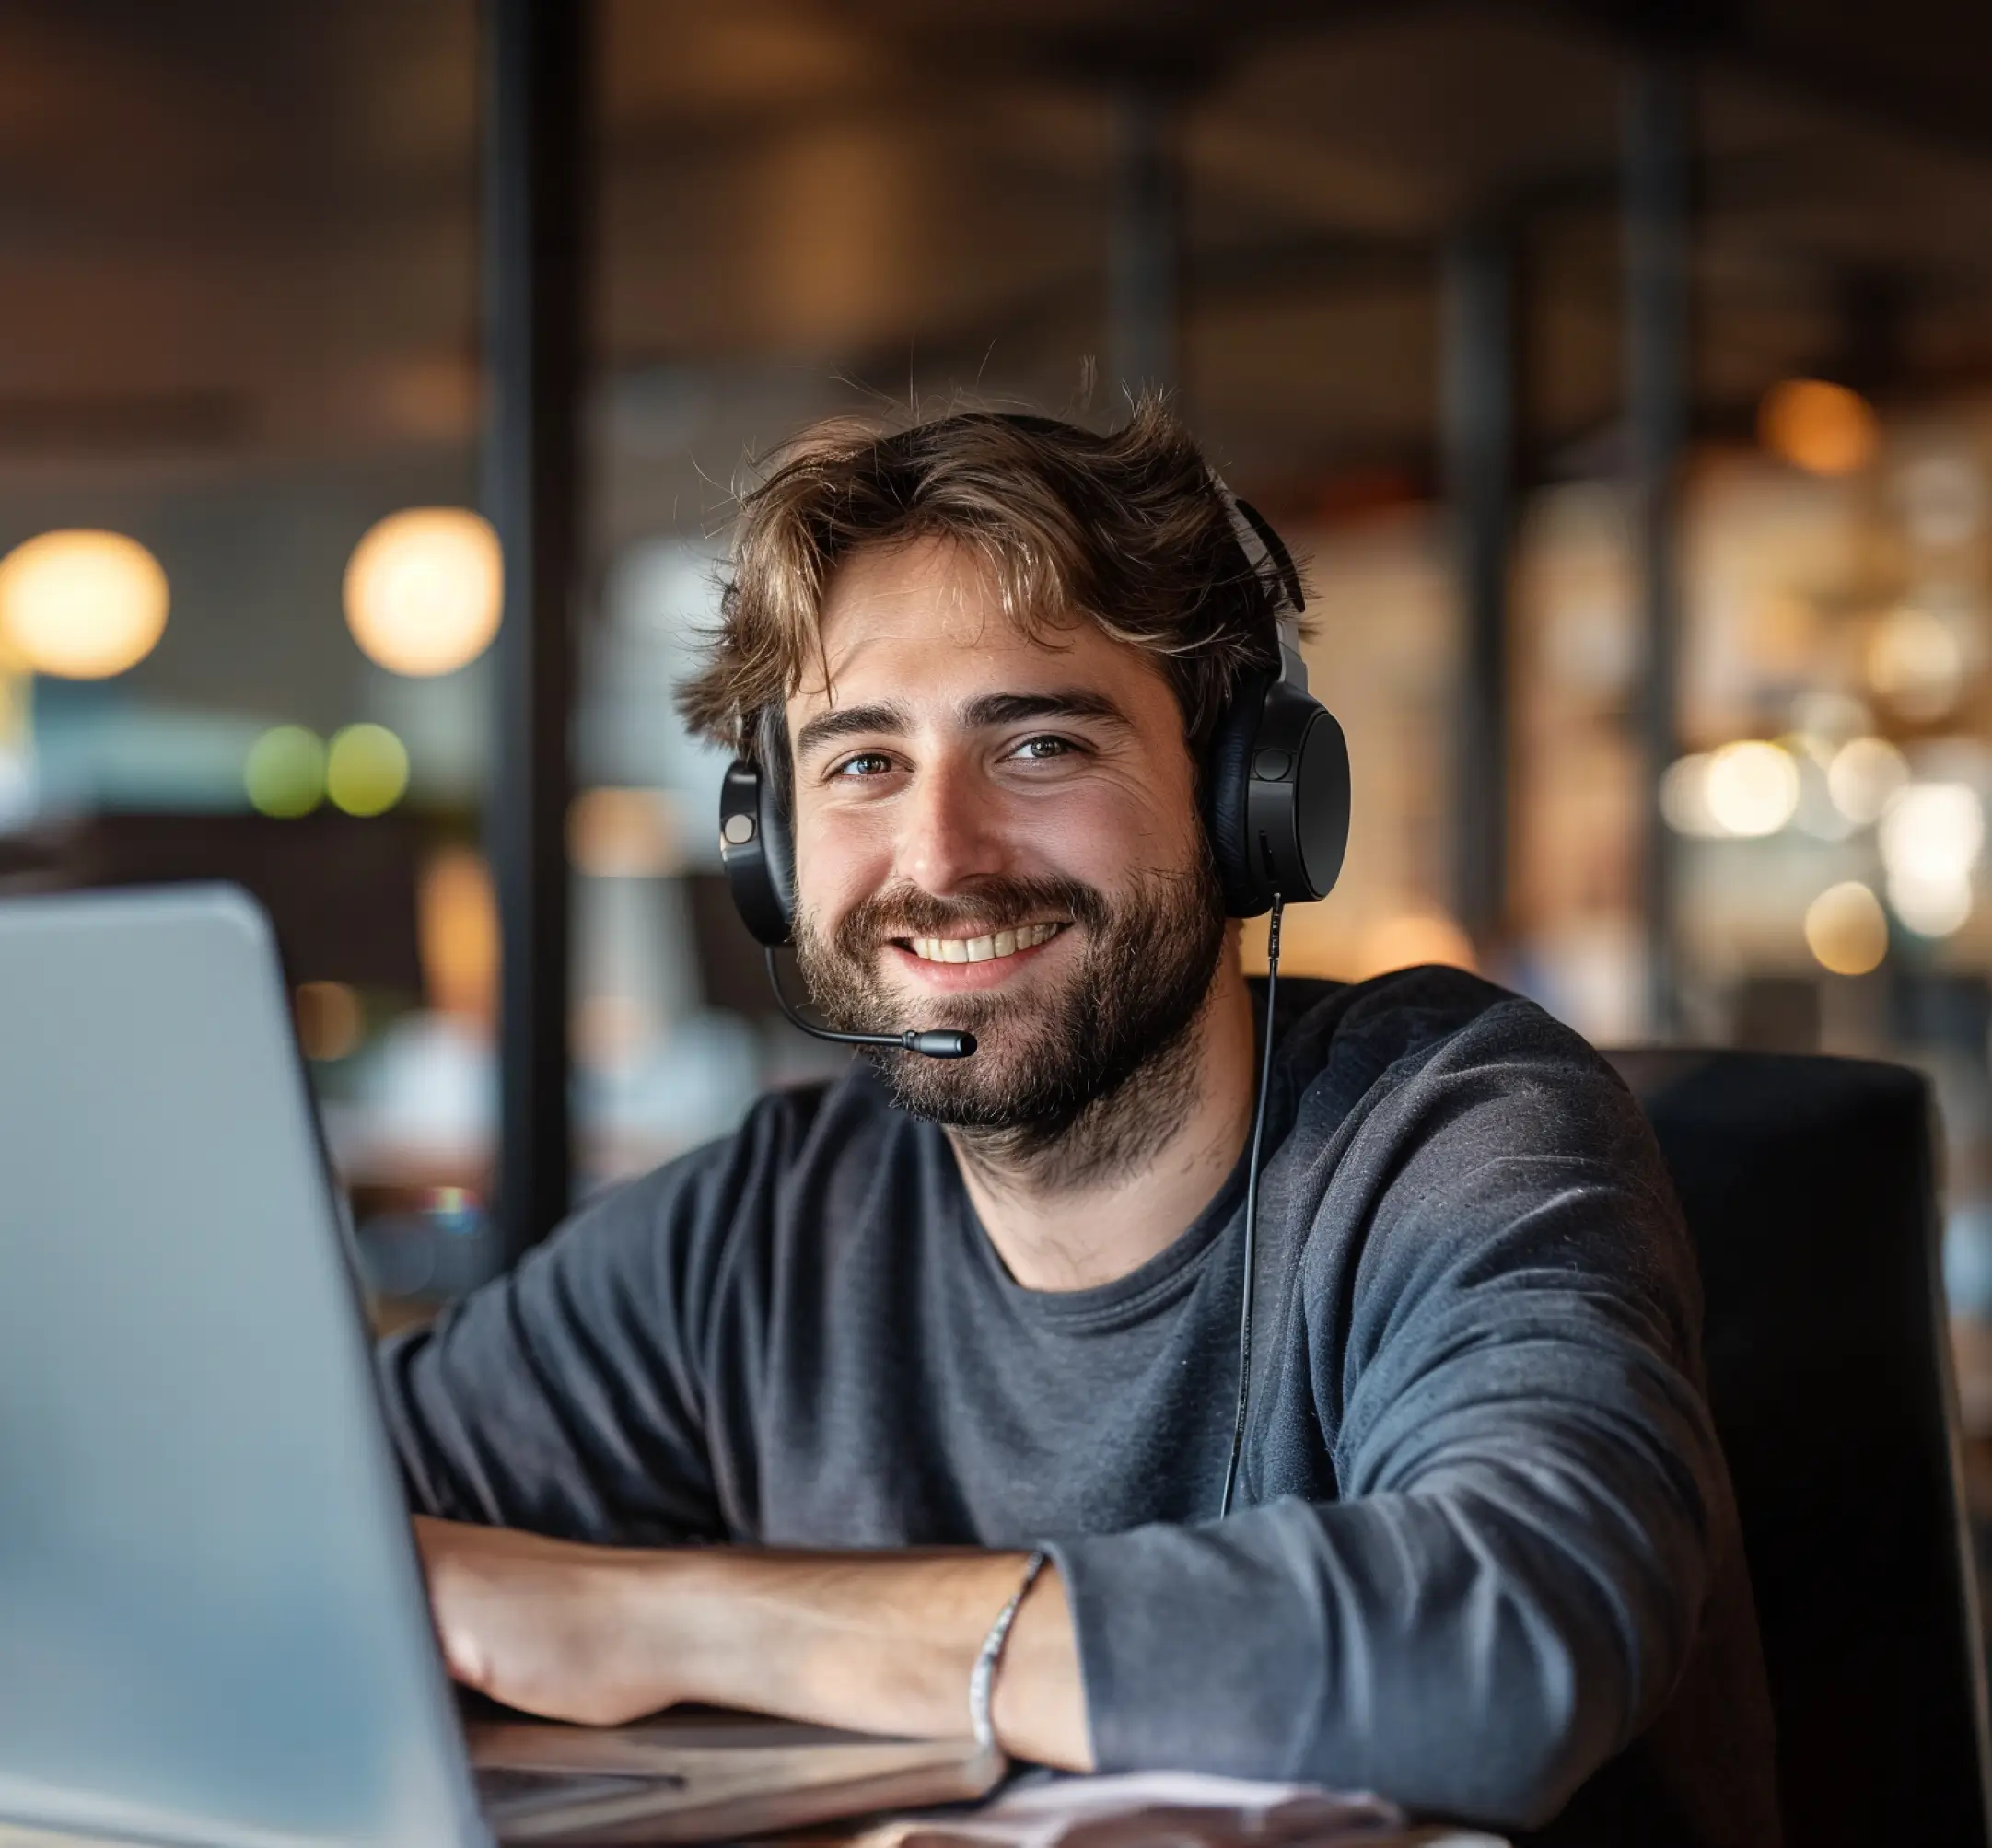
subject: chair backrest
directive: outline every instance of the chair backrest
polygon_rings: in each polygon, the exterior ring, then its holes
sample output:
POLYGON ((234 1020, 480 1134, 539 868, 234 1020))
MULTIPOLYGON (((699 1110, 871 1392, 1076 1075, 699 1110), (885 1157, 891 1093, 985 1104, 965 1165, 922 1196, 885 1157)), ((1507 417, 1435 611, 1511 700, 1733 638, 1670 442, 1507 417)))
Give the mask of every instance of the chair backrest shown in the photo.
POLYGON ((1779 1784, 1790 1848, 1845 1842, 1992 1843, 1985 1675, 1972 1554, 1964 1518, 1954 1391, 1941 1296, 1931 1098, 1918 1074, 1880 1063, 1766 1053, 1638 1051, 1610 1055, 1654 1122, 1701 1263, 1707 1303, 1705 1348, 1712 1408, 1734 1481, 1759 1614, 1778 1738, 1779 1784))

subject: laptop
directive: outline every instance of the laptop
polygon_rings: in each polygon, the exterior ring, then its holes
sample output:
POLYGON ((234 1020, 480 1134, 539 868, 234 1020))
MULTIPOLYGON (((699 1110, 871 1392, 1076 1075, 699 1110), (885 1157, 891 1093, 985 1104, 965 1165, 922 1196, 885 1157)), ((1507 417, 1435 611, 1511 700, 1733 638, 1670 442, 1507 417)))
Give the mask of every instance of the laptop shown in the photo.
POLYGON ((444 1672, 373 1377, 368 1334, 267 919, 235 888, 187 888, 0 901, 0 1821, 124 1840, 271 1848, 275 1844, 685 1842, 981 1796, 1004 1772, 1002 1758, 966 1740, 890 1740, 716 1713, 669 1714, 613 1730, 552 1725, 491 1707, 466 1715, 444 1672))

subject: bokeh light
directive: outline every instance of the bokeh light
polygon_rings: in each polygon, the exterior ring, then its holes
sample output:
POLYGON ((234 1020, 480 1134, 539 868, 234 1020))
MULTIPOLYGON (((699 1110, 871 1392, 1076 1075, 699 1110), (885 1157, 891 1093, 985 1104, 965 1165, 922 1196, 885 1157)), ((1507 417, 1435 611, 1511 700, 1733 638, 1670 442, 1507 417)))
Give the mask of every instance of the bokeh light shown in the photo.
POLYGON ((452 845, 437 853, 424 867, 418 888, 418 939, 427 1000, 435 1009, 488 1025, 495 1019, 500 950, 497 914, 489 867, 483 856, 469 847, 452 845))
POLYGON ((1911 932, 1934 940, 1952 936, 1968 921, 1975 901, 1970 878, 1964 876, 1935 877, 1891 874, 1885 882, 1891 908, 1911 932))
POLYGON ((299 984, 295 994, 295 1010, 299 1043, 309 1060, 326 1062, 344 1059, 359 1047, 365 1020, 358 994, 346 983, 330 981, 310 981, 299 984))
POLYGON ((566 834, 569 860, 577 872, 597 878, 657 878, 677 872, 681 862, 675 815, 666 791, 636 787, 599 787, 580 793, 568 811, 566 834))
POLYGON ((1866 735, 1850 739, 1834 754, 1827 770, 1828 787, 1834 803, 1850 821, 1864 825, 1877 821, 1891 801, 1910 781, 1910 769, 1901 751, 1884 738, 1866 735))
POLYGON ((1828 773, 1836 751, 1828 738, 1799 730, 1778 740, 1799 771, 1800 796, 1792 824, 1815 840, 1835 843, 1847 839, 1856 829, 1831 796, 1828 773))
POLYGON ((1825 380, 1800 378, 1779 382, 1765 394, 1759 410, 1759 435, 1765 447, 1796 466, 1820 475, 1838 475, 1852 472, 1870 460, 1879 444, 1879 425, 1873 410, 1858 392, 1825 380))
POLYGON ((1858 881, 1847 881, 1830 888, 1814 900, 1804 916, 1804 931, 1807 943, 1817 961, 1832 973, 1852 976, 1869 973, 1884 960, 1888 946, 1888 922, 1880 900, 1867 885, 1858 881))
POLYGON ((1709 816, 1724 833, 1740 838, 1758 838, 1776 833, 1792 819, 1799 803, 1801 789, 1798 766, 1788 753, 1776 744, 1762 740, 1743 740, 1726 744, 1711 753, 1707 767, 1704 794, 1709 816))
POLYGON ((1880 844, 1883 861, 1891 872, 1932 877, 1962 874, 1975 864, 1985 842, 1983 808, 1971 786, 1955 783, 1920 783, 1908 785, 1891 802, 1881 821, 1880 844))
POLYGON ((1708 754, 1696 752, 1684 756, 1667 768, 1661 778, 1660 796, 1661 814, 1668 825, 1677 832, 1695 838, 1720 838, 1728 832, 1711 812, 1707 800, 1708 754))
POLYGON ((1963 682, 1964 665, 1963 644, 1954 629, 1935 612, 1910 602, 1890 611, 1874 625, 1869 638, 1864 668, 1870 687, 1906 717, 1922 720, 1939 717, 1954 706, 1963 682))
POLYGON ((371 817, 386 812, 400 800, 409 785, 410 763, 407 750, 394 732, 378 724, 361 723, 344 727, 332 738, 325 767, 325 789, 333 805, 350 816, 371 817))
POLYGON ((1973 908, 1972 874, 1985 845, 1985 819, 1980 799, 1970 785, 1953 783, 1912 783, 1893 797, 1881 819, 1877 839, 1887 875, 1886 889, 1890 905, 1907 928, 1925 937, 1946 937, 1963 926, 1973 908))
POLYGON ((326 750, 322 740, 308 727, 284 724, 263 733, 251 747, 244 766, 244 785, 250 805, 261 814, 281 819, 294 819, 313 812, 324 799, 326 785, 326 750))
POLYGON ((361 649, 378 665, 403 676, 430 677, 459 669, 481 655, 497 632, 502 615, 502 560, 499 540, 488 521, 463 508, 428 507, 404 510, 379 521, 357 544, 344 574, 344 604, 347 622, 361 649))
POLYGON ((156 558, 138 540, 105 530, 66 529, 46 532, 17 546, 0 562, 0 624, 15 655, 29 668, 42 674, 76 680, 100 680, 128 670, 153 651, 165 630, 169 606, 169 580, 156 558))

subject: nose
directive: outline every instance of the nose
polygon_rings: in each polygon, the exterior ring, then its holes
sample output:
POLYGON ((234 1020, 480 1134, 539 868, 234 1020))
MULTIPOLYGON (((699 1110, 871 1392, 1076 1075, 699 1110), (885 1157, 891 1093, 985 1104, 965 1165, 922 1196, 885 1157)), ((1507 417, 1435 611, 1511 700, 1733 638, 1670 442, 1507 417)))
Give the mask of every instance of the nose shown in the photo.
POLYGON ((942 897, 963 889, 977 878, 1006 870, 1008 856, 996 795, 970 762, 946 755, 923 765, 900 808, 901 826, 895 852, 895 871, 926 891, 942 897))

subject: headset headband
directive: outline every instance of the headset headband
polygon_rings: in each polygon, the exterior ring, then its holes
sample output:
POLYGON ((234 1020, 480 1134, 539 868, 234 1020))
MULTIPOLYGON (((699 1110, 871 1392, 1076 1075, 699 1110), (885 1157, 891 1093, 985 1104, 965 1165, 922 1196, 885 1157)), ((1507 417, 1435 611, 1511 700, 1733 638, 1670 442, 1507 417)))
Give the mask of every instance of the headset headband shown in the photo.
POLYGON ((1306 666, 1300 651, 1299 617, 1306 605, 1297 567, 1283 540, 1254 506, 1237 496, 1214 469, 1209 477, 1225 509, 1236 540, 1276 619, 1282 666, 1281 679, 1304 692, 1308 687, 1306 666))

